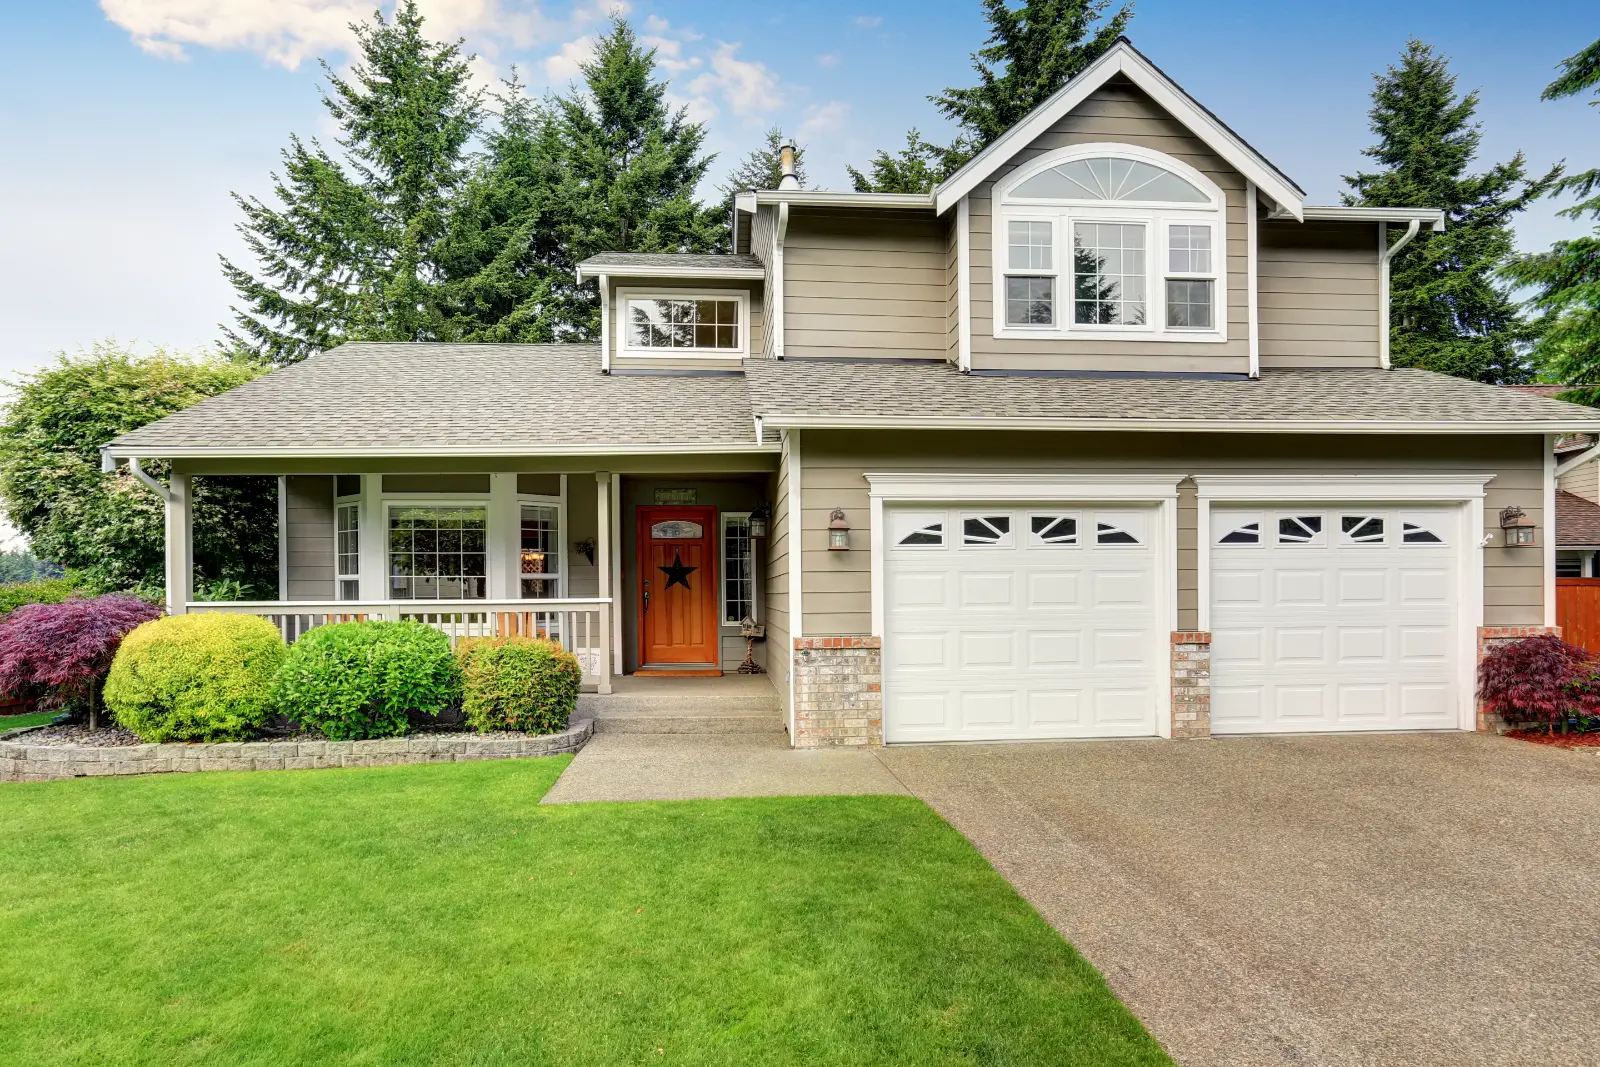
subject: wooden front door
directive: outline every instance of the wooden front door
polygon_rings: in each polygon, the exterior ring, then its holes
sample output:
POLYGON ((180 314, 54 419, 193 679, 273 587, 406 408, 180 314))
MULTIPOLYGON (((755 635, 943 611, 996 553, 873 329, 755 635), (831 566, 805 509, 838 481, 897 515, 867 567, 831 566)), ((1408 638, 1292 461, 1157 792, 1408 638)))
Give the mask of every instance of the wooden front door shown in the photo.
POLYGON ((711 669, 718 665, 718 618, 716 509, 708 506, 638 506, 637 515, 638 573, 640 577, 640 668, 681 666, 711 669))

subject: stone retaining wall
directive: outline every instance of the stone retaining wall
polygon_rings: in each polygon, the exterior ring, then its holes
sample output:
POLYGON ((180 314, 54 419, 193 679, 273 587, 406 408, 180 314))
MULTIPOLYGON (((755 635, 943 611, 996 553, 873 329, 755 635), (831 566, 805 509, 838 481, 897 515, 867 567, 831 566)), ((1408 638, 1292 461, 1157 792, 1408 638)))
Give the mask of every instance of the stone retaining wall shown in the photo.
POLYGON ((26 731, 11 732, 9 740, 0 741, 0 782, 39 781, 78 777, 226 770, 230 771, 315 769, 534 757, 576 752, 587 742, 592 730, 592 720, 584 718, 558 734, 511 739, 448 738, 421 736, 360 741, 189 743, 146 744, 134 746, 28 745, 26 731))

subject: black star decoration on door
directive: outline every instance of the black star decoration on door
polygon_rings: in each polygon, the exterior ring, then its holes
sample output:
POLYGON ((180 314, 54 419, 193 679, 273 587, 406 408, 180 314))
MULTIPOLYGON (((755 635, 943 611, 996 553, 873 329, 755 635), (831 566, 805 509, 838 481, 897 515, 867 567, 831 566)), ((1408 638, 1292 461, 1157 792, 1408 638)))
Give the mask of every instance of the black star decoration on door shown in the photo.
POLYGON ((688 582, 688 575, 699 568, 691 566, 685 566, 681 560, 681 554, 675 551, 673 564, 669 566, 664 566, 657 568, 667 575, 667 581, 664 588, 669 589, 674 585, 681 585, 687 590, 691 589, 688 582))

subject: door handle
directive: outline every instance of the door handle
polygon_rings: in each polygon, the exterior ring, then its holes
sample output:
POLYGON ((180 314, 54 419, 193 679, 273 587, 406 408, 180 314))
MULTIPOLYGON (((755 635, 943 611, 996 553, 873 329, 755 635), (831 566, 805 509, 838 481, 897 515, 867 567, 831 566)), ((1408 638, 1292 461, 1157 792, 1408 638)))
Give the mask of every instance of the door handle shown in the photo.
POLYGON ((650 598, 650 593, 648 588, 645 588, 643 592, 643 614, 647 616, 649 612, 650 598))

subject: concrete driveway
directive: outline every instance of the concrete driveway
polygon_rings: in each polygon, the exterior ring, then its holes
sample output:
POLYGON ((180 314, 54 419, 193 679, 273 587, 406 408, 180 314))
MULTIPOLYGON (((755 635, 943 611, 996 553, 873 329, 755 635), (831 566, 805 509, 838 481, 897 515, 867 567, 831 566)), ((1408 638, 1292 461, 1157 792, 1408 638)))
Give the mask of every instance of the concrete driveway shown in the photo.
POLYGON ((1325 1064, 1424 1065, 1600 1063, 1600 918, 1600 759, 1489 736, 1435 734, 890 748, 880 757, 902 782, 961 830, 1100 971, 1179 1062, 1187 1065, 1325 1064))

